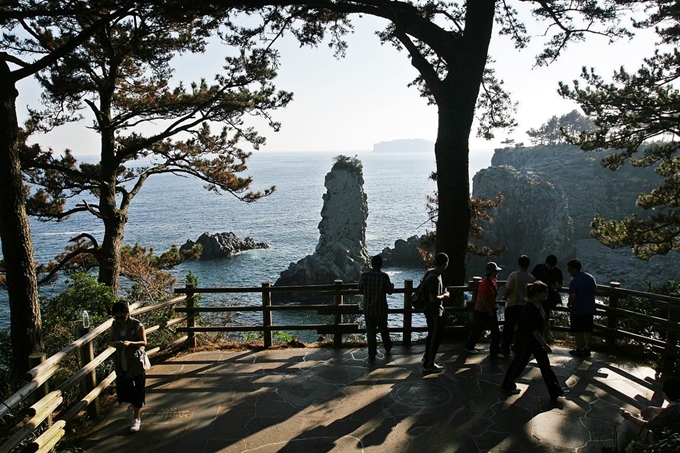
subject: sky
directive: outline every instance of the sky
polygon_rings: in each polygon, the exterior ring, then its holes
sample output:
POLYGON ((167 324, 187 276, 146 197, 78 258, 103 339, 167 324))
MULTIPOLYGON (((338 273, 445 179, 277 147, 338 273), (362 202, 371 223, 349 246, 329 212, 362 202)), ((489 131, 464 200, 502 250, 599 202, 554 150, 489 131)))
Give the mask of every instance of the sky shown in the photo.
MULTIPOLYGON (((262 127, 261 132, 268 140, 261 149, 267 151, 364 151, 373 149, 374 143, 398 139, 416 138, 434 141, 437 133, 437 109, 420 96, 416 88, 406 87, 417 75, 405 51, 399 52, 391 45, 381 46, 375 32, 384 28, 385 22, 378 18, 365 17, 354 20, 355 32, 347 38, 349 46, 345 58, 337 59, 324 44, 318 48, 302 47, 290 36, 277 45, 281 55, 281 64, 276 81, 277 88, 294 92, 293 102, 284 109, 274 112, 274 119, 283 124, 279 133, 262 127)), ((492 40, 490 51, 499 78, 503 80, 514 101, 519 102, 516 118, 519 124, 514 134, 499 132, 494 140, 488 141, 476 137, 473 129, 470 139, 471 150, 488 150, 503 146, 501 142, 507 138, 530 144, 525 132, 531 128, 537 128, 553 115, 561 115, 579 107, 557 95, 558 82, 578 79, 582 66, 595 67, 601 75, 609 78, 613 70, 623 65, 629 70, 635 70, 645 56, 651 55, 657 37, 651 32, 641 33, 632 41, 622 40, 612 45, 603 37, 591 36, 583 43, 571 46, 562 58, 548 67, 534 67, 534 59, 544 40, 545 25, 533 26, 530 20, 527 27, 532 37, 532 46, 517 52, 506 38, 495 36, 492 40)), ((87 122, 62 128, 38 139, 58 151, 68 147, 77 155, 93 155, 98 153, 98 137, 85 129, 87 122)), ((192 81, 203 77, 209 79, 220 70, 226 49, 216 44, 209 47, 207 54, 177 58, 177 80, 192 81)), ((37 106, 39 90, 33 80, 20 83, 19 110, 26 105, 37 106)))

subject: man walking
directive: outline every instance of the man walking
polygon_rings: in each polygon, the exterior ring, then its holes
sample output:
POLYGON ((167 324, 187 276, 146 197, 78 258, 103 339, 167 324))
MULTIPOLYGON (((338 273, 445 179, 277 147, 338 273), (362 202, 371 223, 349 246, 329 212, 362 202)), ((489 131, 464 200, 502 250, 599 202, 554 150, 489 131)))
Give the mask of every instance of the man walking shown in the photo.
POLYGON ((570 310, 570 332, 574 333, 576 342, 576 349, 568 351, 573 355, 581 357, 587 357, 591 355, 591 345, 592 333, 594 325, 594 315, 596 310, 595 297, 596 283, 595 279, 592 275, 581 270, 581 264, 579 260, 575 259, 567 262, 567 267, 568 273, 572 276, 572 280, 569 285, 569 298, 567 306, 570 310))
POLYGON ((388 315, 387 294, 392 294, 394 286, 389 277, 386 273, 381 271, 383 261, 381 255, 374 255, 371 260, 372 269, 361 274, 358 286, 359 291, 364 295, 364 313, 366 325, 368 349, 368 356, 369 360, 374 360, 377 354, 377 346, 376 331, 379 330, 382 338, 386 353, 390 353, 392 346, 392 342, 389 334, 387 325, 388 315))
POLYGON ((432 272, 426 278, 423 283, 429 296, 429 302, 424 311, 426 318, 428 331, 425 354, 423 358, 423 372, 437 372, 443 370, 443 366, 436 363, 435 360, 444 332, 444 310, 443 301, 449 297, 449 292, 444 288, 441 275, 448 266, 449 258, 447 254, 440 252, 435 257, 435 266, 432 272))

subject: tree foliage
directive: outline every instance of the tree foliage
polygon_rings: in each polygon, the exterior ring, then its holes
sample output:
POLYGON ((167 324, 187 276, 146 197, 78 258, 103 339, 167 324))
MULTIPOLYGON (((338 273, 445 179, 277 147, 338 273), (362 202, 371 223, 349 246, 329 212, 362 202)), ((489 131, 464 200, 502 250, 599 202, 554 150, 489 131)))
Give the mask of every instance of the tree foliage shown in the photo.
MULTIPOLYGON (((436 248, 449 254, 451 260, 443 278, 449 284, 463 284, 466 277, 466 259, 473 212, 469 195, 469 137, 476 123, 478 136, 493 138, 496 129, 514 127, 514 104, 497 75, 488 51, 494 30, 500 35, 511 39, 517 49, 525 48, 530 37, 517 9, 530 4, 532 16, 546 24, 544 49, 537 57, 537 64, 548 64, 558 58, 571 42, 583 40, 589 34, 598 34, 613 39, 630 36, 630 32, 621 23, 621 14, 630 8, 615 0, 597 1, 554 1, 504 2, 493 0, 478 0, 461 3, 430 0, 426 1, 326 0, 309 1, 258 0, 247 2, 252 13, 261 12, 264 24, 273 28, 266 36, 276 36, 292 28, 302 44, 318 45, 330 31, 330 44, 340 56, 346 49, 343 39, 344 33, 351 31, 350 18, 370 15, 388 20, 386 28, 377 33, 381 42, 406 52, 418 75, 412 83, 429 102, 438 105, 438 128, 435 150, 437 166, 439 203, 437 221, 436 248), (303 25, 295 27, 299 19, 303 25)), ((214 5, 232 3, 214 0, 214 5)))
POLYGON ((5 280, 10 302, 10 312, 12 359, 11 372, 18 376, 28 369, 28 355, 41 350, 41 321, 33 254, 33 248, 24 200, 25 192, 21 177, 19 149, 22 140, 17 118, 16 99, 18 95, 17 83, 37 73, 75 49, 106 23, 126 14, 133 5, 129 2, 108 2, 106 8, 99 3, 90 8, 90 3, 53 0, 17 0, 0 5, 0 25, 2 32, 0 43, 0 231, 6 276, 5 280), (27 21, 53 21, 58 18, 66 16, 88 18, 92 26, 77 30, 69 30, 60 42, 55 42, 47 35, 45 50, 36 54, 15 46, 27 21))
POLYGON ((530 129, 526 132, 530 139, 533 145, 554 145, 564 143, 567 141, 566 137, 575 135, 585 131, 593 130, 595 126, 592 120, 578 112, 576 109, 570 112, 560 116, 552 116, 537 129, 530 129))
MULTIPOLYGON (((90 248, 79 248, 77 252, 91 254, 99 264, 99 280, 117 289, 120 272, 120 252, 129 205, 150 176, 167 173, 195 177, 205 182, 205 189, 219 193, 226 192, 245 202, 251 202, 272 193, 273 187, 260 191, 249 190, 253 179, 241 176, 250 153, 242 148, 243 141, 258 149, 265 139, 244 119, 248 116, 263 117, 275 131, 281 126, 271 118, 271 111, 285 106, 292 98, 290 93, 277 91, 271 82, 276 75, 276 53, 270 49, 259 49, 245 44, 226 57, 222 73, 215 75, 212 84, 203 79, 186 86, 183 81, 173 83, 172 58, 179 53, 203 53, 208 38, 217 32, 218 24, 229 20, 227 12, 210 16, 194 15, 180 17, 154 4, 140 3, 129 17, 112 22, 75 50, 48 68, 37 77, 43 88, 44 111, 31 111, 31 119, 26 126, 27 135, 84 119, 85 108, 93 119, 93 128, 101 137, 100 160, 95 163, 78 163, 67 150, 60 158, 53 151, 34 146, 23 148, 22 163, 28 182, 39 189, 27 198, 27 208, 41 219, 62 220, 74 214, 87 213, 104 222, 104 236, 101 242, 89 241, 90 248), (67 199, 93 196, 94 203, 84 198, 67 206, 67 199), (222 130, 213 133, 216 123, 222 130)), ((16 41, 16 46, 35 53, 44 49, 46 40, 59 41, 71 30, 90 25, 81 18, 55 23, 26 21, 27 37, 16 41)))
POLYGON ((623 67, 613 73, 611 82, 606 80, 593 69, 583 68, 580 80, 575 80, 570 84, 560 82, 560 93, 565 97, 577 101, 585 113, 592 118, 597 129, 570 135, 569 140, 587 151, 596 149, 613 150, 602 162, 603 166, 615 171, 628 161, 633 167, 651 168, 663 178, 662 183, 650 192, 638 196, 637 206, 645 211, 622 220, 604 219, 598 215, 593 222, 593 236, 609 247, 632 247, 636 255, 643 259, 680 250, 680 153, 678 121, 680 114, 680 93, 677 84, 680 73, 680 53, 675 46, 680 39, 678 21, 680 12, 674 2, 658 1, 646 20, 638 23, 639 27, 655 26, 662 43, 672 45, 669 50, 656 50, 650 57, 645 58, 636 72, 630 72, 623 67))

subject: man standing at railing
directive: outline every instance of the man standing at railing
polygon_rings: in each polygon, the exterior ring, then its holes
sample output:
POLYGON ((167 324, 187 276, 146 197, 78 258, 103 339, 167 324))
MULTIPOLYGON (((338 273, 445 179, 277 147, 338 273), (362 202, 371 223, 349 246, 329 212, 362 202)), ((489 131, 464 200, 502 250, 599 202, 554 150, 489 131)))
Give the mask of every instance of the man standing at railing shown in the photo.
POLYGON ((392 294, 394 286, 387 274, 381 271, 383 261, 381 255, 374 255, 371 260, 372 269, 361 274, 358 286, 359 291, 364 295, 364 313, 366 325, 369 360, 374 360, 377 354, 377 347, 376 330, 380 331, 386 353, 390 353, 392 346, 392 342, 389 335, 387 323, 388 317, 388 306, 386 296, 388 294, 392 294))
POLYGON ((507 358, 510 354, 510 350, 515 348, 515 331, 519 324, 526 302, 526 288, 528 284, 533 282, 537 279, 527 271, 530 264, 530 258, 526 255, 521 255, 518 260, 518 270, 511 273, 508 278, 505 287, 505 296, 506 302, 505 317, 502 338, 501 353, 507 358))
POLYGON ((559 291, 563 284, 563 275, 561 270, 557 266, 557 257, 552 254, 545 257, 545 262, 537 265, 533 268, 532 273, 536 280, 539 280, 547 284, 549 289, 548 298, 542 304, 543 308, 546 313, 546 322, 542 333, 545 339, 548 340, 550 325, 551 313, 556 307, 562 303, 559 291))
POLYGON ((427 373, 443 371, 444 367, 434 361, 444 333, 444 310, 443 301, 449 297, 449 292, 444 288, 441 276, 448 266, 449 258, 447 254, 440 252, 435 257, 435 264, 434 271, 423 282, 429 296, 429 302, 424 311, 426 318, 428 333, 426 340, 426 347, 425 354, 423 358, 423 371, 427 373))
POLYGON ((567 267, 568 273, 572 276, 572 280, 569 285, 569 297, 567 306, 570 310, 570 330, 575 336, 576 348, 568 352, 573 355, 581 357, 587 357, 591 355, 591 342, 594 325, 594 315, 596 310, 595 297, 596 283, 595 279, 592 275, 581 270, 581 264, 579 260, 573 259, 567 263, 567 267))

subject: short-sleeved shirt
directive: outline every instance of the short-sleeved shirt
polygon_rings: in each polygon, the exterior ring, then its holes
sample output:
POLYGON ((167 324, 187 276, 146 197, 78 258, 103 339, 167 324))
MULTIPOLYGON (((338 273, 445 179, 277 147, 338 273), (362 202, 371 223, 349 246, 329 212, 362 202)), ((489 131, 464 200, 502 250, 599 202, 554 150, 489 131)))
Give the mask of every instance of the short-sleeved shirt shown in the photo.
MULTIPOLYGON (((431 269, 423 282, 428 295, 432 295, 437 296, 443 294, 444 290, 443 282, 440 274, 431 269)), ((438 316, 443 316, 444 311, 443 300, 439 300, 435 303, 429 303, 426 308, 429 313, 430 309, 434 315, 434 310, 438 311, 438 316)))
POLYGON ((477 293, 477 299, 475 305, 475 310, 483 312, 488 312, 486 305, 482 301, 485 296, 489 297, 492 302, 492 306, 495 311, 496 300, 496 296, 498 292, 498 287, 497 280, 494 278, 485 277, 480 284, 477 293))
POLYGON ((364 315, 371 317, 383 317, 387 315, 388 308, 386 294, 392 294, 393 286, 388 275, 380 270, 372 269, 372 270, 362 273, 359 281, 358 288, 364 297, 364 315))
POLYGON ((546 316, 540 307, 536 307, 535 303, 526 303, 522 311, 522 314, 519 320, 519 335, 521 339, 525 341, 527 345, 531 344, 535 342, 538 343, 538 339, 537 341, 532 332, 537 331, 542 332, 546 316))
MULTIPOLYGON (((143 374, 144 372, 141 362, 135 355, 138 349, 143 348, 143 346, 132 346, 124 348, 116 348, 115 363, 117 373, 129 378, 143 374)), ((113 320, 109 338, 112 341, 139 341, 142 339, 140 335, 141 330, 144 326, 138 319, 129 317, 123 329, 119 323, 113 320)))
POLYGON ((506 290, 509 294, 507 306, 520 305, 524 305, 526 302, 526 285, 535 281, 535 277, 524 270, 521 269, 510 274, 506 284, 506 290))
POLYGON ((542 281, 548 285, 548 300, 557 305, 561 303, 561 298, 558 291, 551 286, 556 285, 562 286, 563 282, 563 276, 562 272, 559 268, 555 267, 552 269, 548 269, 544 263, 536 265, 532 271, 532 275, 538 280, 542 281))
POLYGON ((594 314, 596 310, 595 297, 596 283, 595 279, 591 274, 583 272, 578 272, 573 278, 569 285, 569 294, 575 294, 575 298, 571 310, 571 315, 589 315, 594 314))

